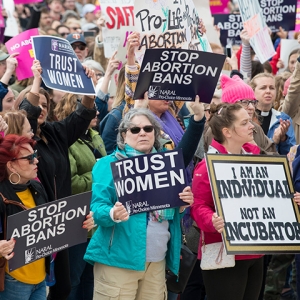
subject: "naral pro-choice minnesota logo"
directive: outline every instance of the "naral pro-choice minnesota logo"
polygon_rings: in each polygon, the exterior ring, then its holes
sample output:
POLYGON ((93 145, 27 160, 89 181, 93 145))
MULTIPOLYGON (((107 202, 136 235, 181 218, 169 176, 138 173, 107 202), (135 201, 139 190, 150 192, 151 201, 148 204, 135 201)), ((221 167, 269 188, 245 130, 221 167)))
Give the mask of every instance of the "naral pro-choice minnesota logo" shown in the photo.
POLYGON ((68 41, 64 41, 57 39, 51 39, 51 48, 53 51, 65 53, 73 53, 73 50, 71 46, 68 41))
POLYGON ((35 260, 36 260, 36 249, 35 247, 30 249, 29 249, 25 251, 25 264, 27 264, 35 260))

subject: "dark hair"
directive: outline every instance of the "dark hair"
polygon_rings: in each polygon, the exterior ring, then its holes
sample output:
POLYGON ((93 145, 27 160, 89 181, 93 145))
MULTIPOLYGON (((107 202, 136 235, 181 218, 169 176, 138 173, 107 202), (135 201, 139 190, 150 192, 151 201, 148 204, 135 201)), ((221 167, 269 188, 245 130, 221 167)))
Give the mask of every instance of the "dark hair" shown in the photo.
POLYGON ((272 72, 272 67, 269 61, 267 61, 263 63, 264 71, 264 72, 268 72, 268 73, 272 74, 273 70, 272 72))
POLYGON ((4 137, 0 137, 0 182, 8 178, 8 174, 6 166, 7 162, 11 161, 12 159, 17 157, 21 149, 25 149, 24 144, 30 144, 33 148, 36 142, 36 141, 33 140, 23 136, 19 136, 14 134, 9 134, 4 137))
POLYGON ((264 68, 263 64, 262 64, 258 61, 251 61, 252 67, 251 78, 254 78, 257 74, 262 73, 264 73, 264 68))
POLYGON ((225 140, 225 138, 222 132, 223 127, 224 128, 231 128, 236 120, 237 120, 237 116, 235 113, 242 109, 243 109, 242 105, 238 103, 231 104, 227 103, 222 103, 217 105, 213 103, 210 106, 210 117, 208 121, 208 124, 210 127, 215 140, 219 142, 219 143, 223 143, 225 140))

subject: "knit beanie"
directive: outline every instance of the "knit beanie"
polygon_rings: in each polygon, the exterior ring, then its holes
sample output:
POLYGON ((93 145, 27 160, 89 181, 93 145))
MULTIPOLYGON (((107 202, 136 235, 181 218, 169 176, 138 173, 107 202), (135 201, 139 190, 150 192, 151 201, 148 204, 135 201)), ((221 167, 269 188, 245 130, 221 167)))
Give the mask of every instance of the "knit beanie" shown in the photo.
POLYGON ((223 74, 220 81, 222 90, 222 96, 221 100, 222 102, 231 103, 235 103, 238 101, 246 99, 249 100, 255 100, 255 96, 254 92, 251 87, 244 82, 238 75, 235 75, 231 78, 224 74, 223 74))

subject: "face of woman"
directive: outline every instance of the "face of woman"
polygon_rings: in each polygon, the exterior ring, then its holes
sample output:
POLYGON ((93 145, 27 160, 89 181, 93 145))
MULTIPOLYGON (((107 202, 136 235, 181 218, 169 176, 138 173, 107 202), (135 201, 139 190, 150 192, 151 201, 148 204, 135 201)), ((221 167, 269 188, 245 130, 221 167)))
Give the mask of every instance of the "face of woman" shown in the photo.
POLYGON ((296 53, 292 55, 291 55, 289 59, 288 65, 288 69, 293 73, 293 71, 294 71, 298 56, 298 54, 296 53))
POLYGON ((169 109, 170 103, 169 101, 157 100, 150 100, 148 105, 149 105, 150 110, 159 117, 165 112, 169 109))
MULTIPOLYGON (((12 173, 18 173, 20 176, 20 184, 24 184, 28 182, 28 181, 37 177, 37 170, 38 170, 37 166, 38 160, 37 158, 32 156, 33 153, 34 155, 34 151, 32 148, 29 144, 25 144, 24 147, 20 151, 16 158, 16 160, 11 161, 7 163, 7 166, 9 174, 12 173)), ((18 182, 19 178, 17 175, 13 174, 10 179, 14 182, 18 182)))
POLYGON ((7 94, 6 95, 3 99, 2 104, 2 109, 3 111, 7 111, 12 110, 15 102, 15 100, 13 92, 9 89, 7 94))
POLYGON ((41 113, 38 119, 38 125, 39 125, 43 124, 46 120, 48 115, 48 111, 47 100, 45 96, 41 94, 39 94, 40 98, 39 101, 39 105, 42 109, 41 113))
POLYGON ((98 120, 97 115, 98 117, 99 113, 97 110, 96 115, 97 116, 93 119, 92 119, 90 123, 89 128, 93 128, 97 126, 98 120))
POLYGON ((271 108, 276 97, 275 80, 274 78, 266 77, 260 77, 255 80, 256 84, 257 84, 255 90, 254 89, 255 96, 258 101, 258 108, 260 109, 264 108, 271 109, 271 108))
POLYGON ((131 125, 128 129, 126 133, 123 133, 124 142, 133 148, 141 152, 146 154, 150 153, 153 147, 155 139, 154 129, 150 132, 145 132, 144 127, 147 126, 152 126, 152 125, 146 116, 136 116, 131 119, 131 125), (141 130, 137 133, 134 134, 129 130, 133 128, 140 128, 141 130))
POLYGON ((253 139, 253 131, 254 125, 250 122, 251 118, 250 118, 248 113, 243 107, 242 109, 236 112, 235 111, 236 120, 233 125, 231 129, 229 130, 232 138, 233 143, 239 142, 238 143, 243 145, 244 143, 251 142, 253 139))
POLYGON ((34 136, 33 132, 31 128, 31 126, 27 118, 25 118, 25 119, 22 132, 22 136, 24 136, 28 138, 32 138, 34 136))

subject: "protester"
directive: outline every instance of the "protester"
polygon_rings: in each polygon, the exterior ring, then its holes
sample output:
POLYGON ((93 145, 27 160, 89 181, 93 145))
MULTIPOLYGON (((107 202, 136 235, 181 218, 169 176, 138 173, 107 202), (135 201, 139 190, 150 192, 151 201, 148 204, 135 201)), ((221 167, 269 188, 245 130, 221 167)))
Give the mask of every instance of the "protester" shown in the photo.
MULTIPOLYGON (((40 76, 42 69, 38 61, 34 60, 32 69, 34 76, 34 80, 31 90, 25 97, 19 108, 27 111, 29 121, 34 132, 40 157, 39 164, 38 177, 45 189, 47 193, 49 201, 66 197, 71 195, 71 176, 68 149, 87 129, 92 119, 96 117, 96 112, 94 108, 94 99, 84 95, 80 104, 79 102, 75 112, 62 121, 50 123, 46 121, 50 105, 48 93, 41 94, 40 86, 42 81, 40 76)), ((59 251, 55 259, 55 270, 56 284, 50 288, 48 300, 56 299, 54 300, 66 299, 70 292, 71 287, 69 273, 69 264, 68 249, 59 251)), ((21 92, 20 97, 23 97, 21 92)))
MULTIPOLYGON (((248 113, 251 120, 255 119, 255 109, 257 105, 257 101, 254 93, 251 87, 244 82, 239 76, 235 75, 231 78, 223 74, 220 81, 222 90, 222 94, 221 101, 224 103, 237 103, 241 104, 248 113)), ((253 133, 253 137, 254 143, 260 147, 262 153, 266 153, 271 154, 276 153, 276 143, 279 143, 281 137, 281 133, 280 129, 275 132, 271 140, 265 135, 259 124, 252 122, 254 127, 253 133)), ((212 130, 208 127, 204 135, 204 148, 206 152, 213 138, 212 130)))
MULTIPOLYGON (((235 266, 230 268, 208 270, 202 271, 207 297, 209 299, 236 300, 245 299, 253 300, 257 299, 260 291, 262 281, 263 259, 260 255, 235 255, 235 266)), ((213 134, 214 138, 209 149, 208 153, 235 154, 259 154, 260 148, 250 143, 253 141, 253 132, 254 126, 250 121, 251 119, 245 109, 239 103, 231 104, 227 104, 223 103, 216 106, 213 103, 210 108, 211 116, 208 122, 213 134)), ((200 250, 202 243, 209 244, 223 241, 221 233, 224 229, 224 222, 223 218, 218 216, 215 209, 211 187, 210 186, 206 160, 202 160, 195 169, 192 190, 194 194, 195 201, 191 208, 191 214, 204 235, 204 240, 200 239, 199 246, 200 250)), ((202 251, 198 251, 198 258, 201 259, 202 255, 202 251)))
POLYGON ((272 108, 276 97, 275 80, 272 74, 266 73, 261 73, 256 76, 251 80, 250 84, 255 93, 255 97, 258 102, 256 110, 261 119, 261 125, 264 132, 269 138, 273 138, 274 133, 277 128, 281 128, 281 135, 279 143, 276 144, 278 153, 282 155, 286 155, 289 151, 292 146, 296 143, 294 131, 292 124, 292 120, 289 116, 282 112, 279 112, 272 108))
POLYGON ((70 29, 65 25, 59 25, 56 29, 58 36, 59 34, 62 38, 66 38, 70 33, 70 29))
POLYGON ((14 134, 22 136, 29 138, 33 138, 34 134, 33 135, 33 131, 24 111, 11 111, 9 112, 4 112, 0 113, 0 115, 6 123, 7 124, 7 128, 5 132, 5 134, 14 134))
POLYGON ((83 35, 78 33, 70 33, 66 38, 70 43, 77 57, 81 63, 84 61, 88 54, 88 50, 87 45, 85 39, 83 35))
MULTIPOLYGON (((32 208, 42 204, 47 203, 48 199, 46 192, 40 182, 34 179, 37 177, 37 163, 38 165, 37 152, 32 149, 36 142, 30 138, 14 135, 6 135, 5 138, 0 137, 0 193, 1 191, 0 204, 1 218, 2 228, 5 228, 4 221, 9 216, 17 213, 23 210, 20 206, 24 205, 27 208, 32 208), (16 204, 5 204, 5 199, 16 201, 16 204)), ((4 292, 0 292, 0 298, 6 300, 17 299, 15 300, 32 299, 46 300, 46 285, 45 281, 46 273, 46 268, 49 268, 49 260, 42 258, 9 273, 8 266, 6 263, 5 286, 4 292)), ((14 256, 13 250, 17 241, 13 239, 3 242, 5 232, 1 232, 0 254, 8 260, 14 256)))
MULTIPOLYGON (((91 120, 91 121, 87 131, 69 148, 69 156, 71 171, 72 195, 91 191, 92 185, 92 169, 97 160, 106 155, 104 144, 98 132, 92 129, 97 125, 97 117, 91 120)), ((89 263, 85 262, 83 258, 92 235, 89 234, 87 242, 69 248, 70 273, 71 281, 71 292, 67 300, 92 300, 93 298, 94 281, 93 272, 93 268, 89 263)), ((72 94, 66 93, 55 109, 54 112, 58 120, 60 121, 64 119, 76 110, 77 102, 77 96, 72 94)))
MULTIPOLYGON (((181 238, 180 221, 180 215, 183 211, 183 207, 163 210, 150 213, 140 213, 129 217, 128 213, 123 205, 117 201, 117 196, 114 186, 110 163, 120 159, 143 154, 154 153, 161 150, 160 139, 160 126, 150 111, 143 109, 133 109, 126 114, 119 127, 118 140, 118 148, 114 153, 100 160, 93 169, 93 180, 91 208, 94 212, 95 221, 98 225, 98 229, 93 236, 87 250, 85 259, 94 265, 95 286, 94 299, 103 299, 104 294, 108 297, 118 297, 122 300, 125 295, 131 299, 142 297, 146 299, 163 299, 166 291, 165 284, 165 262, 170 270, 177 275, 179 270, 181 238), (105 178, 99 174, 106 174, 105 178)), ((203 107, 199 102, 199 96, 193 106, 195 114, 186 133, 178 147, 182 149, 186 167, 190 161, 196 148, 202 132, 205 119, 203 107)), ((188 186, 178 196, 189 205, 193 202, 193 197, 188 186)))

